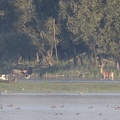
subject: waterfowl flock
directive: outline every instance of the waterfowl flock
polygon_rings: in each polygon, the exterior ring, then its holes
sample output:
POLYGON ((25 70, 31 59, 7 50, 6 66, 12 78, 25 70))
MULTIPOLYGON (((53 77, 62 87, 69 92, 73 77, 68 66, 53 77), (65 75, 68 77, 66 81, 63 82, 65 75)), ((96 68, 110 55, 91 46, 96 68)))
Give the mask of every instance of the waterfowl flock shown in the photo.
POLYGON ((13 104, 9 104, 9 105, 6 106, 8 107, 13 107, 13 104))
POLYGON ((16 110, 20 110, 20 107, 14 107, 14 105, 13 104, 9 104, 5 106, 5 105, 0 104, 0 109, 4 109, 5 108, 6 110, 6 107, 10 108, 14 108, 16 110))
POLYGON ((32 67, 30 67, 26 70, 13 69, 9 74, 3 74, 0 76, 0 80, 1 82, 12 83, 16 83, 18 77, 20 76, 24 76, 25 79, 29 79, 31 77, 32 71, 32 67))

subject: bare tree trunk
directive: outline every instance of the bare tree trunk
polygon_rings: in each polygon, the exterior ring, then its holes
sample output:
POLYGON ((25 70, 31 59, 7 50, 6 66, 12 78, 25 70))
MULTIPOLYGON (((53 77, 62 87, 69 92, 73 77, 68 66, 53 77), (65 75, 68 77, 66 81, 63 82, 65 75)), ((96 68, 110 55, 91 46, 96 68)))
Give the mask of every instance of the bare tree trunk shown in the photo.
POLYGON ((90 66, 94 65, 93 64, 91 57, 92 55, 92 51, 90 49, 88 53, 88 58, 90 66))
POLYGON ((53 57, 52 59, 53 53, 52 55, 53 51, 53 48, 52 48, 48 51, 47 52, 47 56, 46 54, 47 61, 50 66, 53 66, 53 57))
POLYGON ((119 57, 116 57, 115 60, 115 62, 117 70, 120 70, 120 61, 119 57))
POLYGON ((47 55, 45 55, 41 52, 43 59, 43 64, 47 66, 47 67, 52 66, 53 66, 53 61, 51 52, 51 48, 48 52, 47 50, 47 55))
POLYGON ((57 62, 58 64, 58 56, 57 47, 55 35, 56 34, 55 31, 55 19, 53 19, 53 36, 54 42, 55 46, 54 44, 55 49, 55 53, 57 62))
POLYGON ((18 59, 18 64, 22 64, 22 61, 21 63, 22 59, 22 56, 19 56, 18 59))
POLYGON ((97 65, 97 61, 96 52, 95 45, 93 48, 93 53, 95 65, 96 68, 97 65))
POLYGON ((39 63, 40 61, 38 52, 36 52, 36 62, 39 63))
POLYGON ((99 64, 101 67, 103 60, 102 62, 102 57, 101 54, 98 58, 99 64))
POLYGON ((77 65, 79 62, 79 65, 83 66, 84 65, 83 58, 82 58, 84 54, 83 52, 82 54, 78 54, 77 57, 77 62, 78 60, 77 65))
POLYGON ((74 65, 77 66, 77 58, 76 57, 77 55, 74 43, 73 45, 73 49, 74 55, 73 53, 74 59, 73 57, 74 63, 74 65))

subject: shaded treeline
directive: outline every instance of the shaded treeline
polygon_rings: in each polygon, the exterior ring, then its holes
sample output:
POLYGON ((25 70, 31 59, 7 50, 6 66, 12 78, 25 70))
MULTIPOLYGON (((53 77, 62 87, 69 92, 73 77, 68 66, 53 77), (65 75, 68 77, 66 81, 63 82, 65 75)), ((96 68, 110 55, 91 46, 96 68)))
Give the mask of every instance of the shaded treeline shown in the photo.
POLYGON ((119 0, 0 0, 0 57, 0 61, 15 62, 21 62, 22 59, 31 61, 36 59, 38 63, 42 62, 45 66, 54 66, 54 64, 61 60, 68 60, 68 64, 73 60, 74 65, 78 65, 79 60, 80 65, 84 65, 84 59, 88 58, 88 62, 93 66, 96 66, 101 63, 101 59, 114 63, 118 70, 120 67, 120 22, 119 24, 120 18, 120 7, 119 9, 120 4, 119 0))

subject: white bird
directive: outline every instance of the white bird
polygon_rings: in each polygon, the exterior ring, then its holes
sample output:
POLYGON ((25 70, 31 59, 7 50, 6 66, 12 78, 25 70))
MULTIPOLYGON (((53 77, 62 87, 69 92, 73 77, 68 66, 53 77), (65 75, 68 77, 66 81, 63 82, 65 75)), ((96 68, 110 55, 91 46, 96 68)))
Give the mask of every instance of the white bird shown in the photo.
POLYGON ((0 80, 8 80, 5 75, 6 74, 2 74, 0 78, 0 80))

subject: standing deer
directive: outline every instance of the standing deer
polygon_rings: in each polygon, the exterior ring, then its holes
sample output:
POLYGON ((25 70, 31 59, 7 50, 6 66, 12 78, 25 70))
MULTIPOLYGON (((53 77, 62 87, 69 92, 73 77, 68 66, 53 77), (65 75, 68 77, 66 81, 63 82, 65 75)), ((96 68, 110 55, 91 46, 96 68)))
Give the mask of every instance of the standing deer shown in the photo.
POLYGON ((104 77, 104 79, 109 79, 114 80, 114 73, 111 71, 104 71, 103 68, 105 66, 101 65, 102 66, 98 65, 100 66, 100 71, 101 73, 104 77))

